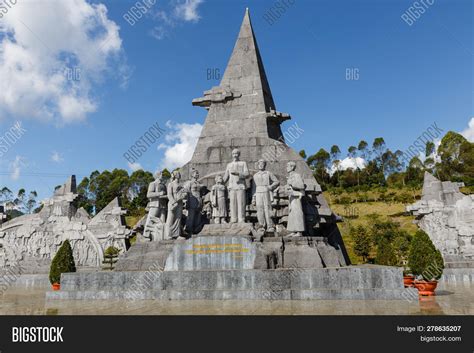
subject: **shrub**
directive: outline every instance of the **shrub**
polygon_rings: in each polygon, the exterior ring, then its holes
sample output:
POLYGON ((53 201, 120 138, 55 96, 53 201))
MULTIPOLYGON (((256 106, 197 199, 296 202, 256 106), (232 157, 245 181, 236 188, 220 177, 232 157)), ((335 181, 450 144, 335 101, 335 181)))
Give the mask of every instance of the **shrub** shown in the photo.
POLYGON ((115 247, 111 246, 105 250, 103 264, 105 265, 103 269, 113 270, 115 264, 118 260, 119 252, 120 254, 120 249, 119 249, 115 247))
POLYGON ((408 257, 412 235, 407 232, 401 229, 397 234, 392 243, 396 258, 397 258, 397 266, 402 266, 406 268, 407 266, 408 257))
POLYGON ((372 239, 370 235, 363 226, 359 225, 359 226, 350 228, 350 234, 352 237, 354 242, 353 247, 354 253, 358 256, 363 258, 364 263, 367 263, 370 254, 372 249, 372 239))
POLYGON ((425 281, 438 280, 442 275, 444 267, 444 262, 441 254, 439 250, 437 250, 429 237, 424 231, 420 230, 416 232, 416 233, 411 243, 408 259, 408 265, 412 272, 417 278, 422 277, 425 281))
POLYGON ((54 257, 51 263, 49 277, 51 284, 60 283, 62 273, 76 272, 76 268, 72 250, 69 240, 65 240, 54 257))
POLYGON ((397 258, 395 254, 395 252, 392 245, 388 239, 387 238, 383 238, 378 241, 376 254, 375 263, 379 265, 392 266, 396 266, 397 264, 397 258))
POLYGON ((404 266, 406 265, 411 235, 406 232, 407 231, 402 230, 399 223, 388 220, 381 220, 380 218, 374 217, 371 223, 371 234, 376 247, 376 254, 375 263, 377 264, 391 266, 404 266))
POLYGON ((400 203, 407 204, 411 202, 412 202, 413 198, 409 193, 405 192, 403 192, 395 198, 395 202, 396 201, 400 203))

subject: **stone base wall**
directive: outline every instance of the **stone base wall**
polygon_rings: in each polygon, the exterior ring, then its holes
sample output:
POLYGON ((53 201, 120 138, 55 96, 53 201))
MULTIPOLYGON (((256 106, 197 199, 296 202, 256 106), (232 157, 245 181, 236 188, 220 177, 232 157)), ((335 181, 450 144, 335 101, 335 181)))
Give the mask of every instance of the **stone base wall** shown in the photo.
POLYGON ((191 271, 171 271, 107 272, 62 274, 61 291, 47 292, 47 300, 107 300, 114 299, 143 300, 150 299, 173 300, 293 300, 316 299, 355 299, 418 300, 417 290, 403 287, 402 271, 400 268, 381 266, 342 267, 341 268, 308 269, 252 270, 213 270, 191 271))

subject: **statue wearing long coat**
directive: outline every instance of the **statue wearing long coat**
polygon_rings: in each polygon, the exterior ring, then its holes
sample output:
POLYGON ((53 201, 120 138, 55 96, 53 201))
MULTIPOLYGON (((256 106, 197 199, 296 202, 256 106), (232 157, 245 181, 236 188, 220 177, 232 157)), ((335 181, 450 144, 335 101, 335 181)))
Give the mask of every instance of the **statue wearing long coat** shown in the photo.
POLYGON ((287 190, 289 201, 289 213, 288 217, 287 230, 290 232, 305 232, 305 221, 303 209, 302 204, 302 199, 305 194, 305 185, 301 175, 294 171, 289 173, 287 181, 287 190))
POLYGON ((178 181, 174 180, 169 183, 167 188, 168 202, 168 211, 165 229, 165 239, 175 239, 181 236, 182 234, 181 220, 183 212, 183 200, 186 194, 183 191, 182 186, 180 186, 178 181))

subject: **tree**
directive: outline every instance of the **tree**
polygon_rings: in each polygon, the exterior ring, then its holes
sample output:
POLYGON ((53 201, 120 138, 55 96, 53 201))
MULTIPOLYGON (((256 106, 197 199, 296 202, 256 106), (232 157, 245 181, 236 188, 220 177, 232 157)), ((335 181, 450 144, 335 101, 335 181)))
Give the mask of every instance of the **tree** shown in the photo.
POLYGON ((307 158, 307 162, 313 169, 315 171, 315 175, 318 180, 319 184, 327 184, 329 179, 329 175, 327 171, 330 159, 330 154, 325 150, 322 147, 317 153, 307 158))
POLYGON ((379 163, 381 164, 381 160, 382 156, 386 149, 386 145, 384 139, 381 137, 377 137, 379 138, 375 138, 372 145, 373 152, 375 155, 378 162, 379 163))
POLYGON ((120 249, 116 248, 117 247, 110 246, 105 250, 103 264, 105 265, 103 269, 109 270, 113 270, 115 264, 118 260, 120 249))
POLYGON ((425 157, 430 157, 433 153, 434 155, 435 150, 435 146, 434 142, 430 141, 429 140, 426 144, 425 149, 425 157))
POLYGON ((0 191, 0 203, 3 204, 11 203, 13 200, 13 193, 9 188, 5 187, 3 187, 0 191))
POLYGON ((65 240, 54 257, 51 263, 49 277, 51 284, 60 283, 62 273, 76 272, 76 268, 72 250, 69 240, 65 240))
POLYGON ((367 231, 365 227, 359 225, 355 227, 351 227, 350 234, 353 239, 354 243, 353 248, 355 254, 363 258, 363 262, 366 263, 368 262, 368 259, 372 249, 373 243, 370 235, 367 231))
POLYGON ((171 173, 167 170, 169 169, 164 168, 166 169, 163 169, 161 173, 162 173, 162 177, 167 180, 168 179, 172 178, 171 177, 171 173))
POLYGON ((395 237, 392 242, 393 247, 397 262, 396 266, 401 266, 406 267, 407 265, 409 251, 412 238, 411 234, 401 229, 397 233, 395 237))
POLYGON ((442 139, 438 151, 441 161, 440 163, 436 164, 436 169, 438 176, 441 180, 462 181, 468 186, 474 185, 474 143, 469 142, 461 135, 450 130, 442 139))
POLYGON ((341 152, 339 147, 337 145, 333 145, 330 150, 331 161, 330 165, 335 167, 336 173, 335 171, 336 177, 336 185, 339 185, 339 168, 341 161, 339 160, 339 156, 341 152))
POLYGON ((357 147, 360 154, 363 159, 366 160, 369 158, 368 153, 369 153, 368 148, 368 144, 365 140, 361 140, 358 145, 358 147, 357 147))
POLYGON ((413 275, 421 277, 426 281, 438 280, 442 275, 444 268, 444 262, 441 254, 439 250, 437 250, 429 237, 424 231, 418 229, 412 241, 408 257, 408 265, 413 275))
POLYGON ((374 219, 371 224, 371 234, 376 247, 376 254, 375 263, 380 265, 393 266, 400 266, 399 259, 397 255, 401 249, 396 249, 394 245, 395 241, 398 237, 404 237, 405 233, 401 229, 399 224, 390 220, 386 220, 374 219))
POLYGON ((31 191, 27 200, 26 199, 25 208, 27 213, 30 214, 31 214, 36 207, 37 206, 37 202, 36 200, 37 196, 38 196, 36 191, 31 191))
POLYGON ((127 198, 128 204, 126 205, 129 210, 131 216, 140 216, 145 213, 145 209, 148 203, 147 192, 149 184, 154 180, 152 173, 141 170, 137 170, 131 175, 129 179, 129 185, 127 194, 127 198))
POLYGON ((394 153, 389 149, 388 149, 382 154, 381 159, 381 161, 382 173, 386 176, 393 173, 400 171, 402 166, 400 161, 400 157, 403 153, 399 150, 394 153))
POLYGON ((386 238, 382 238, 382 239, 378 241, 376 255, 375 259, 375 263, 379 265, 392 266, 396 266, 397 264, 397 259, 392 245, 386 238))
POLYGON ((339 147, 337 145, 333 145, 330 150, 331 159, 333 160, 338 159, 341 152, 339 147))
POLYGON ((348 149, 348 157, 351 158, 355 158, 357 150, 358 149, 354 146, 350 146, 348 149))
POLYGON ((304 149, 300 151, 299 150, 299 154, 301 158, 306 159, 307 157, 305 150, 304 149))

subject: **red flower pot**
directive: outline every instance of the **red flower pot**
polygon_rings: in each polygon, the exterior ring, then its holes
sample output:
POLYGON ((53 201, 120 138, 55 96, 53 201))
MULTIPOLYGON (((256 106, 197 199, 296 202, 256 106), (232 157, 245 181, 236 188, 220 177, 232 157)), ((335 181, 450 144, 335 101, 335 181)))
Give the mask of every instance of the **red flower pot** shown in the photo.
POLYGON ((437 286, 438 282, 436 281, 423 281, 415 280, 414 282, 414 286, 418 289, 419 293, 419 295, 424 296, 431 296, 435 295, 435 290, 437 286))
POLYGON ((408 275, 403 277, 404 287, 414 287, 414 283, 415 277, 410 275, 408 275))
POLYGON ((60 290, 60 283, 54 283, 52 284, 52 288, 55 292, 56 291, 60 290))

